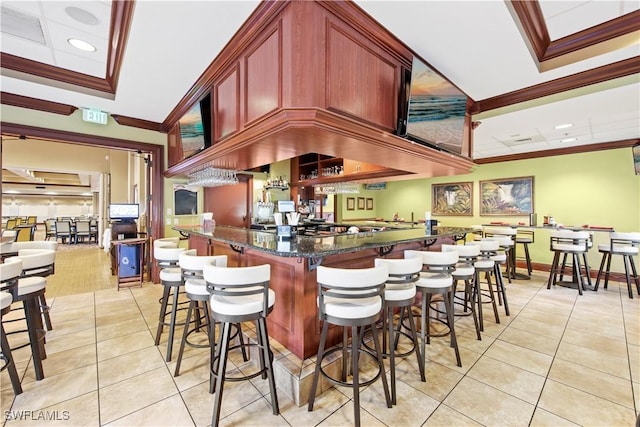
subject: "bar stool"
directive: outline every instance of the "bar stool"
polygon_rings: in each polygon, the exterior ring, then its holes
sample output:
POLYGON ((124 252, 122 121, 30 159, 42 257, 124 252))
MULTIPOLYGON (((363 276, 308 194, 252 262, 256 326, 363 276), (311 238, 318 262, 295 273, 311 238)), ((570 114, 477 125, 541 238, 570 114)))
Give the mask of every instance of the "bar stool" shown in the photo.
POLYGON ((496 262, 492 257, 496 256, 500 247, 500 241, 488 238, 484 238, 478 241, 468 242, 468 245, 479 245, 480 257, 474 262, 475 276, 475 286, 474 290, 477 307, 477 313, 479 321, 480 330, 484 332, 483 304, 491 304, 493 309, 495 321, 499 324, 500 320, 495 298, 493 285, 491 281, 491 276, 496 274, 496 282, 501 276, 501 269, 496 270, 496 262), (482 284, 480 278, 482 272, 487 283, 487 291, 483 292, 482 284), (483 297, 488 298, 488 300, 483 300, 483 297))
POLYGON ((510 316, 505 284, 504 283, 501 266, 508 266, 511 255, 511 251, 515 251, 514 242, 510 236, 502 236, 498 235, 488 239, 497 241, 499 246, 495 254, 489 257, 494 261, 494 274, 496 289, 498 300, 498 305, 505 307, 505 315, 510 316))
POLYGON ((210 312, 212 321, 220 322, 220 337, 216 344, 215 354, 211 361, 211 379, 210 392, 215 392, 212 426, 218 426, 225 381, 242 381, 260 376, 264 379, 268 379, 273 415, 279 415, 279 408, 274 375, 273 356, 270 346, 266 320, 268 315, 272 311, 276 298, 275 292, 269 288, 271 269, 269 264, 247 267, 226 268, 211 264, 205 264, 203 270, 203 274, 210 296, 210 312), (240 377, 226 378, 226 369, 229 350, 248 346, 259 347, 259 371, 240 377), (243 343, 230 347, 231 329, 234 325, 246 321, 256 321, 257 343, 243 343))
MULTIPOLYGON (((47 277, 55 273, 55 250, 49 249, 37 249, 20 249, 17 256, 22 262, 23 268, 21 278, 32 277, 47 277)), ((41 312, 44 319, 47 331, 53 330, 53 328, 49 313, 50 309, 46 301, 45 292, 40 297, 39 303, 41 312)), ((52 243, 57 246, 57 242, 45 242, 49 247, 53 247, 52 243)), ((31 242, 22 242, 25 243, 33 243, 31 242)))
POLYGON ((417 257, 422 260, 423 268, 419 279, 416 283, 417 290, 421 292, 422 297, 421 312, 421 327, 422 353, 426 360, 426 344, 430 343, 430 337, 450 336, 450 345, 455 351, 457 366, 462 367, 460 355, 455 334, 453 301, 455 290, 452 274, 459 259, 458 251, 442 252, 406 250, 404 254, 405 258, 412 258, 417 257), (441 295, 443 302, 443 310, 432 308, 437 313, 434 320, 446 326, 446 331, 441 333, 431 333, 431 320, 430 313, 432 300, 434 295, 441 295), (440 319, 437 314, 442 314, 446 315, 446 320, 440 319))
POLYGON ((184 351, 186 345, 197 348, 210 347, 212 354, 215 347, 215 338, 212 339, 212 324, 210 320, 208 301, 210 297, 203 275, 203 269, 205 264, 212 263, 223 268, 227 266, 227 255, 215 256, 198 256, 196 249, 190 249, 179 254, 179 266, 182 272, 182 276, 184 281, 185 293, 189 301, 183 334, 177 359, 174 376, 179 376, 180 367, 184 351), (203 327, 207 330, 208 343, 206 345, 193 343, 189 342, 188 339, 191 334, 201 331, 203 327), (192 321, 192 314, 194 314, 194 327, 190 328, 192 321))
POLYGON ((414 352, 416 355, 422 382, 426 382, 424 360, 420 353, 419 344, 414 320, 410 310, 416 294, 415 282, 419 279, 422 263, 419 258, 405 259, 388 259, 378 258, 374 260, 375 267, 387 266, 389 277, 386 282, 384 293, 383 316, 383 341, 382 346, 385 356, 389 356, 391 376, 391 396, 392 404, 396 405, 396 380, 395 357, 406 357, 414 352), (411 341, 412 345, 411 349, 401 353, 397 353, 400 335, 408 337, 411 341), (395 332, 394 319, 394 311, 399 308, 399 320, 395 332), (409 328, 402 322, 406 318, 409 322, 409 328), (408 333, 401 330, 403 326, 408 329, 408 333))
POLYGON ((501 244, 500 246, 507 256, 506 261, 501 264, 505 266, 505 274, 510 284, 511 280, 516 278, 515 271, 515 261, 516 257, 515 250, 515 242, 518 230, 510 227, 486 227, 484 233, 484 238, 509 238, 501 240, 501 244))
POLYGON ((170 363, 172 356, 173 341, 176 324, 184 326, 184 322, 176 323, 177 313, 179 306, 179 297, 180 289, 184 284, 182 277, 182 272, 179 266, 179 255, 185 251, 185 248, 169 247, 154 243, 154 257, 158 265, 161 269, 159 274, 161 283, 164 287, 161 302, 158 325, 155 340, 155 345, 158 346, 165 326, 168 327, 169 333, 167 346, 166 361, 170 363), (166 316, 170 316, 170 322, 166 321, 166 316), (168 309, 170 297, 172 306, 168 309))
POLYGON ((530 230, 518 228, 516 234, 515 241, 516 245, 521 245, 524 253, 524 259, 526 264, 527 272, 529 277, 531 276, 533 271, 531 261, 529 249, 529 244, 533 244, 535 241, 535 234, 534 230, 530 230))
POLYGON ((7 337, 1 317, 10 312, 13 299, 13 294, 17 294, 18 278, 22 270, 20 262, 12 262, 6 265, 0 265, 0 331, 1 336, 0 349, 1 351, 0 358, 5 362, 0 371, 7 369, 15 396, 23 392, 20 381, 7 337))
POLYGON ((603 254, 594 290, 598 291, 601 276, 604 272, 604 288, 607 289, 610 272, 610 268, 611 260, 613 255, 619 255, 623 257, 623 263, 625 271, 625 276, 628 289, 629 298, 633 298, 632 279, 635 283, 637 291, 640 295, 640 281, 635 264, 634 257, 638 255, 640 243, 640 232, 629 232, 625 233, 613 232, 610 235, 610 244, 598 245, 599 252, 603 254), (605 259, 606 261, 606 270, 604 270, 605 259))
POLYGON ((457 282, 462 281, 465 283, 464 296, 461 303, 457 302, 461 299, 454 293, 454 304, 459 304, 463 307, 462 311, 458 310, 454 310, 454 316, 465 316, 472 315, 478 340, 481 340, 480 328, 476 311, 476 307, 475 298, 477 294, 474 290, 476 277, 474 263, 478 258, 480 254, 480 249, 479 245, 456 245, 445 244, 441 245, 441 252, 450 252, 454 251, 458 253, 458 262, 455 267, 455 270, 451 273, 454 281, 454 288, 457 292, 457 282))
POLYGON ((321 266, 317 267, 318 301, 319 318, 323 323, 316 363, 308 406, 308 412, 313 410, 320 373, 333 385, 347 386, 353 388, 354 412, 354 425, 360 427, 360 387, 368 386, 380 378, 382 382, 388 409, 392 407, 384 366, 381 347, 376 326, 384 303, 385 283, 388 279, 388 269, 385 264, 374 268, 348 269, 334 268, 321 266), (342 372, 340 380, 328 375, 321 366, 323 359, 337 351, 342 351, 342 372), (375 376, 364 382, 360 381, 359 362, 360 354, 367 355, 377 361, 379 370, 375 376), (343 340, 342 345, 326 351, 325 346, 329 323, 343 328, 343 340), (375 349, 374 354, 360 345, 359 330, 370 325, 375 349), (348 328, 351 328, 351 364, 352 382, 347 382, 348 342, 348 328))
MULTIPOLYGON (((184 252, 179 255, 179 265, 182 271, 186 296, 190 300, 185 321, 185 325, 178 355, 174 376, 179 376, 180 368, 185 345, 196 348, 210 348, 211 353, 210 357, 214 357, 215 341, 215 325, 210 321, 209 304, 210 293, 207 289, 203 274, 204 265, 211 264, 221 267, 227 267, 227 255, 211 256, 198 256, 195 248, 184 252), (189 336, 203 329, 207 330, 208 344, 199 344, 189 342, 189 336), (194 325, 191 329, 192 315, 194 325)), ((238 322, 235 333, 230 338, 237 337, 240 341, 244 362, 249 361, 244 344, 241 326, 238 322)))
MULTIPOLYGON (((9 335, 26 332, 29 337, 29 342, 11 350, 16 350, 24 347, 28 345, 31 347, 32 360, 37 381, 44 379, 44 373, 42 365, 42 360, 46 359, 46 352, 44 346, 45 332, 42 321, 42 316, 39 307, 40 297, 44 294, 46 286, 46 279, 41 277, 34 276, 25 278, 18 278, 17 282, 17 293, 12 294, 13 301, 18 302, 22 302, 23 309, 25 314, 26 330, 21 330, 10 332, 9 335)), ((13 269, 18 269, 14 264, 19 264, 20 273, 22 270, 22 261, 16 256, 5 259, 4 263, 0 265, 2 280, 4 282, 5 271, 13 272, 13 269)), ((24 319, 13 319, 8 322, 20 321, 24 319)))
POLYGON ((591 282, 588 264, 586 264, 586 255, 589 248, 590 234, 585 231, 557 230, 551 232, 550 241, 550 249, 554 254, 547 285, 547 289, 550 289, 552 284, 555 286, 558 282, 557 275, 562 282, 567 256, 570 255, 572 260, 572 271, 573 281, 577 286, 580 295, 583 295, 584 283, 584 279, 591 287, 591 282), (585 262, 585 276, 583 280, 580 256, 582 256, 585 262), (563 255, 563 260, 560 264, 560 256, 563 255))

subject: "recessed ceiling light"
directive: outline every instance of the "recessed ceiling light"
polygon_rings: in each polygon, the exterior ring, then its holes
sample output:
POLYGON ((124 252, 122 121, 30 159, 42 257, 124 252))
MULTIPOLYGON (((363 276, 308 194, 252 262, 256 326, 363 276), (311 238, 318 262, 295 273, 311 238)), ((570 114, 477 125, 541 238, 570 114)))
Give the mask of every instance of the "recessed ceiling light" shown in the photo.
POLYGON ((568 128, 573 126, 573 124, 567 123, 565 124, 563 124, 557 125, 553 128, 555 129, 563 129, 568 128))
POLYGON ((566 138, 561 140, 560 142, 565 143, 572 142, 577 140, 578 139, 574 137, 572 138, 566 138))
POLYGON ((47 195, 56 195, 59 193, 51 191, 48 191, 44 193, 47 195))
POLYGON ((97 50, 96 47, 89 43, 79 39, 71 38, 66 41, 70 44, 70 45, 80 50, 88 52, 94 52, 97 50))

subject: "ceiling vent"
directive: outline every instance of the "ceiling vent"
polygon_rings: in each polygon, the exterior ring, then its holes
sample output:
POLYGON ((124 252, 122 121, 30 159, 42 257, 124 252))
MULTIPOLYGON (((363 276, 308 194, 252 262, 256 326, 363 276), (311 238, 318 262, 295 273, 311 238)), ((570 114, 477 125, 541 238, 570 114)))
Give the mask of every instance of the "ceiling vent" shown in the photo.
POLYGON ((44 45, 46 45, 46 42, 43 30, 39 18, 35 16, 3 6, 1 8, 1 32, 5 34, 11 35, 44 45))
POLYGON ((500 141, 505 145, 508 146, 515 146, 534 143, 539 142, 543 142, 544 138, 540 135, 534 135, 530 137, 522 137, 514 139, 500 141))

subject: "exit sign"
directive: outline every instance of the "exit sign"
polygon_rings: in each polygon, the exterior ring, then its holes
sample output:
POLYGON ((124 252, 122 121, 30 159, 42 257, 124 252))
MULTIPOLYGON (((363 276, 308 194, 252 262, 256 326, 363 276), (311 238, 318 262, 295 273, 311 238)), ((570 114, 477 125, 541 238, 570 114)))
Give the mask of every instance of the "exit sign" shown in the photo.
POLYGON ((82 117, 83 121, 105 125, 107 124, 108 120, 108 113, 104 112, 100 110, 88 108, 82 108, 82 117))

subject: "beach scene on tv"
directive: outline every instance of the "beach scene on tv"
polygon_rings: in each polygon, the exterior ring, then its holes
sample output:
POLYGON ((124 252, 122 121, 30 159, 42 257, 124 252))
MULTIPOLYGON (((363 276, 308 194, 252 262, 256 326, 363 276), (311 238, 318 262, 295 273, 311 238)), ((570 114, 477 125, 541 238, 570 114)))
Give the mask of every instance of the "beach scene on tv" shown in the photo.
POLYGON ((454 153, 461 154, 467 96, 425 64, 420 61, 413 61, 407 124, 407 134, 437 146, 454 153))
POLYGON ((179 120, 180 137, 182 145, 183 155, 184 158, 188 157, 204 148, 205 141, 204 136, 204 131, 201 113, 200 105, 196 104, 192 109, 179 120))

